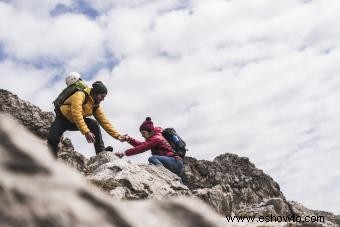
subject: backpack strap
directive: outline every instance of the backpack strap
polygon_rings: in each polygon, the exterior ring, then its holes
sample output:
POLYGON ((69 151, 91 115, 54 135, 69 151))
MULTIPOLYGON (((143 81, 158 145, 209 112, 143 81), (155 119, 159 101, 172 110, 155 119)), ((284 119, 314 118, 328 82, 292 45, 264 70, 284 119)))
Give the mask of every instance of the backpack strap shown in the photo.
MULTIPOLYGON (((85 90, 81 90, 85 95, 85 100, 83 104, 84 105, 87 103, 90 97, 90 96, 85 90)), ((99 105, 94 105, 93 108, 92 112, 94 115, 95 111, 99 108, 99 105)))
POLYGON ((82 105, 85 105, 88 101, 90 97, 90 95, 84 90, 78 90, 81 91, 85 94, 85 99, 82 105))
MULTIPOLYGON (((85 99, 82 105, 85 105, 88 101, 90 97, 90 95, 85 91, 81 89, 77 89, 77 91, 73 93, 70 97, 74 94, 79 91, 83 92, 85 95, 85 99)), ((67 104, 63 103, 59 106, 64 105, 69 105, 71 104, 67 104)), ((65 102, 69 97, 64 101, 65 102)))
MULTIPOLYGON (((81 89, 78 89, 76 92, 80 91, 84 93, 85 95, 85 99, 82 105, 86 105, 90 98, 90 94, 88 94, 85 90, 81 89)), ((92 112, 94 115, 95 111, 99 108, 99 105, 94 105, 93 108, 92 112)), ((69 104, 63 104, 65 103, 62 104, 59 106, 64 105, 71 105, 69 104)), ((60 109, 60 107, 58 112, 62 115, 60 109)))

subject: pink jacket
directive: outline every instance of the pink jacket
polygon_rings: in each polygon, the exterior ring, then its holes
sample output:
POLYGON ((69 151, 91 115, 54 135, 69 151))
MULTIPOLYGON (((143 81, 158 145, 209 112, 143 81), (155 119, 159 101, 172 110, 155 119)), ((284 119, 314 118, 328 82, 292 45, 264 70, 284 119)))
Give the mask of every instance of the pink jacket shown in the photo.
POLYGON ((137 154, 142 153, 150 149, 153 156, 154 155, 167 156, 174 157, 177 159, 182 159, 177 155, 176 155, 172 148, 165 138, 162 135, 162 133, 163 129, 159 127, 155 127, 155 134, 143 142, 141 142, 131 137, 128 138, 127 142, 133 146, 134 147, 129 149, 124 152, 126 156, 129 156, 137 154))

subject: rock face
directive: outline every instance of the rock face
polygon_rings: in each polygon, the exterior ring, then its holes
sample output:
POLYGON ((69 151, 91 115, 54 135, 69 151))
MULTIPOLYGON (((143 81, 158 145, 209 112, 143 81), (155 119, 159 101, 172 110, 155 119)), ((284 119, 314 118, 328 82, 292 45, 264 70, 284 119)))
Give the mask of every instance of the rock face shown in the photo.
MULTIPOLYGON (((258 169, 246 158, 231 154, 224 154, 217 157, 212 161, 199 160, 189 157, 185 158, 184 186, 176 175, 162 167, 129 163, 126 159, 119 159, 109 152, 103 153, 88 159, 74 150, 71 141, 64 137, 59 145, 58 159, 63 163, 56 164, 50 155, 45 142, 50 125, 54 118, 53 114, 49 112, 43 112, 37 107, 0 88, 0 111, 10 114, 30 131, 41 139, 36 142, 40 146, 38 153, 35 145, 29 140, 22 142, 16 140, 17 136, 11 129, 18 128, 17 124, 5 127, 0 122, 0 169, 0 203, 15 207, 22 212, 23 217, 17 219, 11 213, 15 210, 0 208, 0 226, 17 226, 27 219, 38 218, 32 226, 71 226, 69 223, 82 223, 78 226, 134 226, 132 225, 122 225, 111 222, 112 218, 107 217, 109 212, 113 212, 116 219, 124 221, 128 216, 134 216, 134 212, 128 209, 135 209, 136 214, 151 217, 155 220, 168 220, 161 226, 192 226, 190 221, 185 225, 179 225, 177 220, 187 222, 182 219, 175 220, 169 216, 156 217, 158 213, 165 213, 174 207, 192 210, 176 200, 172 200, 169 206, 161 204, 162 198, 185 196, 195 197, 206 202, 211 207, 224 216, 235 215, 239 216, 250 215, 260 216, 271 215, 277 216, 298 215, 302 217, 309 215, 320 215, 326 218, 326 223, 318 223, 318 226, 340 226, 340 217, 327 212, 310 210, 295 202, 287 201, 276 182, 269 176, 258 169), (160 202, 128 203, 119 204, 120 208, 130 215, 125 216, 118 213, 118 208, 113 209, 107 201, 114 200, 130 200, 155 199, 160 202), (81 215, 72 209, 82 206, 86 214, 90 214, 92 210, 105 210, 99 214, 95 214, 93 221, 98 217, 99 221, 94 223, 87 219, 79 220, 81 215), (63 200, 73 202, 60 204, 58 209, 45 208, 47 203, 57 203, 63 200), (89 182, 102 192, 98 197, 83 180, 89 182), (65 164, 83 175, 83 179, 79 181, 79 175, 67 169, 65 173, 59 169, 66 168, 65 164), (39 185, 51 179, 50 185, 39 185), (147 215, 142 210, 150 210, 147 215), (33 191, 44 192, 38 195, 33 191), (27 193, 23 190, 26 183, 27 193), (33 182, 39 186, 29 185, 33 182), (12 201, 17 205, 10 205, 12 201), (49 223, 56 221, 56 225, 49 223), (84 202, 84 199, 92 202, 84 202), (2 220, 8 220, 3 224, 2 220), (28 147, 33 148, 31 152, 28 147)), ((219 224, 200 218, 201 212, 197 211, 196 215, 190 216, 217 227, 219 224)), ((153 226, 153 221, 149 222, 143 220, 141 226, 153 226)), ((202 206, 195 199, 187 206, 202 206)), ((188 214, 177 214, 182 217, 188 214)), ((209 209, 203 206, 209 214, 209 209)))
MULTIPOLYGON (((279 198, 285 202, 285 198, 280 190, 279 185, 269 176, 258 169, 246 158, 241 158, 236 155, 230 154, 224 154, 217 157, 212 161, 198 160, 189 157, 185 159, 185 184, 192 190, 194 194, 211 204, 221 213, 225 215, 237 214, 239 210, 258 204, 267 199, 274 198, 279 198), (215 205, 214 206, 214 201, 222 201, 215 205)), ((279 212, 279 214, 290 213, 286 208, 283 212, 279 212)))
POLYGON ((42 138, 46 138, 48 134, 50 126, 54 119, 53 113, 49 112, 44 112, 38 107, 33 105, 26 101, 20 99, 15 95, 5 90, 0 89, 0 112, 8 113, 9 114, 18 120, 34 134, 42 138))
POLYGON ((180 178, 163 167, 161 167, 150 165, 140 165, 130 163, 124 159, 117 159, 114 154, 110 152, 107 152, 92 158, 88 163, 88 172, 87 179, 94 184, 106 191, 116 199, 132 200, 133 199, 160 199, 168 197, 175 197, 187 195, 191 195, 191 194, 188 188, 180 182, 180 178))

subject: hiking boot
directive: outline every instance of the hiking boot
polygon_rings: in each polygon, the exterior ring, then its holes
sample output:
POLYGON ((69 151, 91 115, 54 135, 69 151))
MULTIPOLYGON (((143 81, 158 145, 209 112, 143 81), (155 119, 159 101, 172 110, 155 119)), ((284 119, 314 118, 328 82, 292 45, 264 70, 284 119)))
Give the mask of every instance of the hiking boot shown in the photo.
POLYGON ((112 146, 108 146, 103 150, 106 151, 113 152, 113 147, 112 146))
POLYGON ((104 152, 108 151, 109 152, 113 152, 113 147, 111 146, 109 146, 104 149, 97 152, 96 151, 96 155, 97 155, 104 152))

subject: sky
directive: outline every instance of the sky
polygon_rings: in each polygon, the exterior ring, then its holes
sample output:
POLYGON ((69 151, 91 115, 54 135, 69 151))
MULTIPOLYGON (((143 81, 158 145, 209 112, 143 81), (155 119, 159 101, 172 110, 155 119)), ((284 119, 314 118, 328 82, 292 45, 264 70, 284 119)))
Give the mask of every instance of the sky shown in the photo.
MULTIPOLYGON (((78 71, 89 86, 96 80, 102 80, 110 90, 102 105, 110 121, 121 132, 142 139, 138 130, 145 117, 150 116, 156 126, 174 127, 189 147, 188 156, 209 160, 226 152, 248 157, 254 164, 278 182, 287 199, 297 201, 312 209, 326 210, 340 215, 340 117, 340 30, 339 23, 340 1, 336 0, 208 0, 100 0, 0 0, 0 88, 6 89, 46 111, 53 111, 52 101, 66 85, 64 79, 69 72, 78 71)), ((88 157, 94 155, 94 149, 79 132, 67 132, 77 150, 88 157)), ((131 146, 113 139, 103 131, 105 144, 112 145, 116 151, 123 151, 131 146)), ((127 159, 137 162, 147 162, 150 151, 127 159)))

